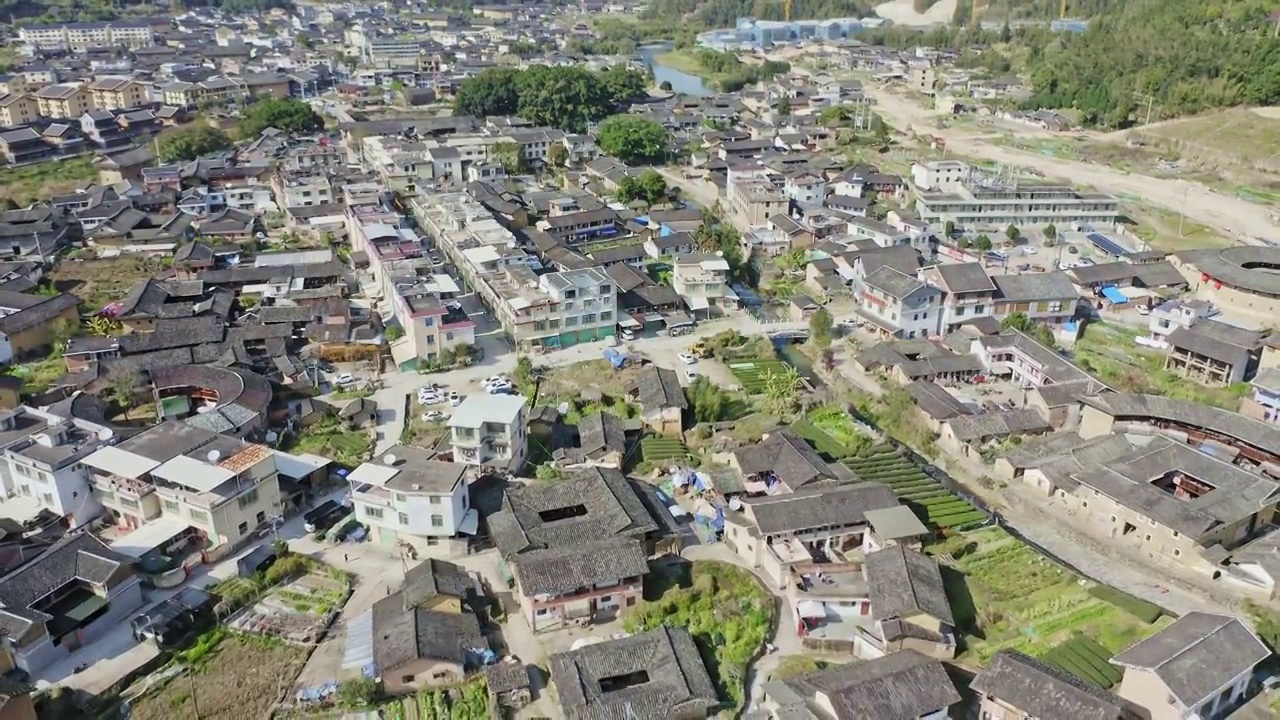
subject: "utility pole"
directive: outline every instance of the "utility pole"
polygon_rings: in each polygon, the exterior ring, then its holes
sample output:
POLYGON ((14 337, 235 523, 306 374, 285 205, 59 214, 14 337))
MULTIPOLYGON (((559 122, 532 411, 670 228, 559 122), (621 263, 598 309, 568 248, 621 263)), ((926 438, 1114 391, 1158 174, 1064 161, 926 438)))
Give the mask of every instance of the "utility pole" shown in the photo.
POLYGON ((196 686, 195 686, 193 673, 191 668, 188 668, 187 675, 189 682, 191 698, 193 706, 195 720, 201 720, 201 715, 198 706, 196 694, 196 686))

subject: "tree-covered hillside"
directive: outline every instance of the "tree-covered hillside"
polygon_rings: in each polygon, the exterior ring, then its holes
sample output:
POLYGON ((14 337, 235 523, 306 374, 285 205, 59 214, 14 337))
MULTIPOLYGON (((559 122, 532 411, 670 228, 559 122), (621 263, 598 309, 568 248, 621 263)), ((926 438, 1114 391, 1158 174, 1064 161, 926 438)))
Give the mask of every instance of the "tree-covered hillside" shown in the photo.
POLYGON ((1120 128, 1145 119, 1148 103, 1152 104, 1152 119, 1193 113, 1210 108, 1242 104, 1263 105, 1280 103, 1280 42, 1268 17, 1273 8, 1271 0, 1238 0, 1229 4, 1219 0, 1132 0, 1092 20, 1087 32, 1077 35, 1066 33, 1029 33, 1020 38, 1026 47, 1029 75, 1035 94, 1029 104, 1037 107, 1076 108, 1087 123, 1120 128))

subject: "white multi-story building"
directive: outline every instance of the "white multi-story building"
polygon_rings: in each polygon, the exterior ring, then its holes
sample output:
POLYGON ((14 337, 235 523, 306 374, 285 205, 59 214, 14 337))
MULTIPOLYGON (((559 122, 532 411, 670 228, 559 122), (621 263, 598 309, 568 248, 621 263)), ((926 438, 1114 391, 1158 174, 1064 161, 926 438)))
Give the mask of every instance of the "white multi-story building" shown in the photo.
POLYGON ((730 286, 730 266, 724 258, 717 255, 694 254, 676 257, 672 274, 672 286, 696 316, 701 311, 703 317, 719 314, 726 308, 738 306, 739 298, 730 286))
POLYGON ((464 464, 432 460, 433 454, 418 448, 396 445, 386 450, 374 459, 361 465, 349 475, 356 518, 370 527, 372 541, 386 548, 409 545, 419 548, 438 544, 441 540, 462 534, 473 535, 478 525, 478 513, 471 508, 465 476, 468 466, 464 464))
POLYGON ((115 446, 102 447, 82 460, 88 466, 95 493, 122 528, 137 529, 156 522, 159 528, 148 532, 157 547, 172 539, 186 537, 201 541, 213 553, 226 553, 283 513, 275 456, 270 448, 212 432, 175 419, 154 427, 115 446))
POLYGON ((527 453, 526 427, 527 423, 526 400, 523 396, 499 394, 473 394, 465 399, 454 411, 448 422, 450 429, 455 462, 476 465, 498 466, 518 472, 523 466, 527 453))
POLYGON ((99 518, 104 508, 91 491, 88 472, 81 462, 85 457, 115 440, 112 429, 79 419, 65 418, 50 412, 24 407, 0 412, 0 431, 6 438, 0 470, 0 491, 3 497, 17 498, 27 512, 16 520, 24 520, 43 509, 65 517, 73 528, 99 518))
POLYGON ((136 48, 154 46, 154 37, 150 24, 145 22, 111 22, 107 23, 69 23, 60 25, 28 26, 19 29, 19 39, 42 50, 67 50, 80 51, 92 48, 119 47, 136 48))
POLYGON ((864 286, 858 297, 859 314, 870 321, 881 335, 892 338, 905 339, 926 338, 937 333, 942 292, 937 288, 926 284, 885 264, 867 275, 862 282, 864 286))
POLYGON ((926 190, 936 190, 942 192, 952 192, 962 187, 969 182, 973 174, 971 166, 964 162, 952 160, 936 160, 938 161, 916 162, 911 165, 911 180, 914 188, 926 190))

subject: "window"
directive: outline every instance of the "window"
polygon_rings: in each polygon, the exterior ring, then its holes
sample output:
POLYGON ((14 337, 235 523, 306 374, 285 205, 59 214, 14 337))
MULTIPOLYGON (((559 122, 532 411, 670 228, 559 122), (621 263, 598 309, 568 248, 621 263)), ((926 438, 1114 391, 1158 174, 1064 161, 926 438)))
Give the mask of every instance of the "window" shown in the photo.
POLYGON ((539 616, 543 616, 547 615, 548 611, 546 608, 539 608, 535 611, 535 615, 539 616))
POLYGON ((407 684, 411 683, 415 681, 415 676, 411 674, 403 675, 402 674, 401 681, 403 684, 407 684))
POLYGON ((1088 501, 1082 501, 1081 506, 1087 508, 1088 506, 1088 501))
POLYGON ((469 504, 468 498, 468 494, 464 493, 462 496, 462 501, 461 505, 464 510, 468 509, 469 504))
POLYGON ((398 514, 398 518, 399 524, 404 525, 409 525, 409 518, 406 513, 400 512, 398 514))
POLYGON ((238 532, 241 537, 248 533, 249 527, 248 522, 241 522, 238 527, 238 532))
POLYGON ((627 607, 632 607, 636 604, 636 600, 635 596, 628 596, 625 603, 627 607))
POLYGON ((602 603, 607 603, 612 601, 612 599, 611 595, 607 595, 599 598, 599 602, 602 603))
POLYGON ((255 489, 239 497, 237 501, 240 508, 244 508, 254 504, 258 501, 259 497, 257 489, 255 489))
POLYGON ((434 326, 434 318, 430 317, 426 317, 424 321, 425 326, 430 327, 434 326))
POLYGON ((259 511, 255 516, 255 521, 259 524, 264 523, 266 519, 266 515, 265 511, 259 511))
POLYGON ((382 508, 368 506, 364 506, 364 513, 366 517, 381 519, 384 513, 382 508))
POLYGON ((443 516, 439 515, 431 515, 431 527, 444 527, 443 516))
POLYGON ((985 305, 976 305, 974 308, 974 314, 977 315, 983 314, 985 310, 985 305))
POLYGON ((395 501, 401 503, 406 502, 406 496, 401 493, 395 493, 394 497, 395 501))
MULTIPOLYGON (((120 505, 127 508, 138 509, 139 505, 138 501, 128 498, 119 498, 120 505)), ((29 493, 29 489, 27 492, 29 493)))
POLYGON ((188 514, 193 521, 202 522, 206 522, 210 519, 206 512, 194 509, 189 509, 188 514))
POLYGON ((960 317, 964 315, 966 307, 961 306, 955 307, 955 313, 954 313, 956 317, 960 317))
POLYGON ((165 512, 177 513, 180 512, 180 504, 174 500, 166 499, 162 501, 162 506, 165 512))
POLYGON ((428 497, 431 505, 437 505, 441 504, 442 500, 441 496, 433 495, 428 497))

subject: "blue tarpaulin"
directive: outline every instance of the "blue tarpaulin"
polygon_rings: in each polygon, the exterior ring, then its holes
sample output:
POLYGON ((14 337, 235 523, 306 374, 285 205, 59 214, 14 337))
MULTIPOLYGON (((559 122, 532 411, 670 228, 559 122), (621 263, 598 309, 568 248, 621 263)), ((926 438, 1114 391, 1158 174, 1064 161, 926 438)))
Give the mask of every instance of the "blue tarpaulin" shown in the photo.
POLYGON ((1127 297, 1121 293, 1119 289, 1113 286, 1106 286, 1101 289, 1103 296, 1109 301, 1114 304, 1123 304, 1128 302, 1127 297))

